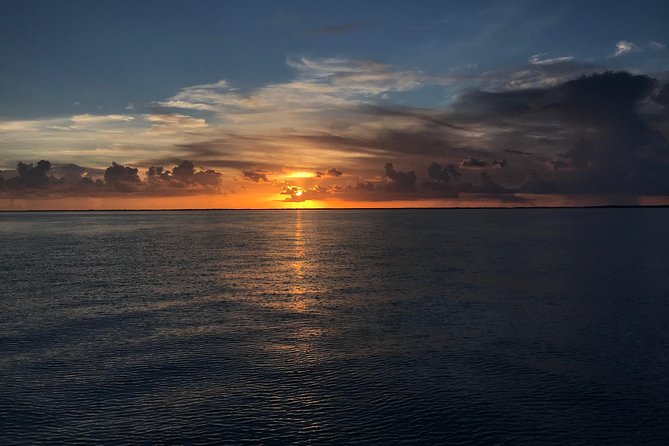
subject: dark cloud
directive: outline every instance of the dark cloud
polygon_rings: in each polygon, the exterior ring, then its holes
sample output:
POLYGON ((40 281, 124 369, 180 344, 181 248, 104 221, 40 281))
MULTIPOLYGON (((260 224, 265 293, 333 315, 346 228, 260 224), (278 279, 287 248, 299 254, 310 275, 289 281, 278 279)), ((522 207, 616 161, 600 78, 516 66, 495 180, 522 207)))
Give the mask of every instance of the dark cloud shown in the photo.
POLYGON ((367 105, 362 105, 361 110, 371 115, 383 117, 398 117, 409 118, 416 121, 425 123, 435 127, 444 127, 456 130, 466 130, 466 128, 457 125, 449 121, 447 112, 441 112, 430 109, 423 109, 412 107, 389 106, 367 105))
POLYGON ((135 191, 141 182, 138 173, 138 169, 125 166, 112 162, 112 165, 105 170, 104 177, 105 185, 114 191, 125 192, 130 192, 135 191))
POLYGON ((367 181, 358 181, 351 189, 366 191, 372 191, 376 190, 376 186, 374 183, 367 181))
POLYGON ((266 172, 259 170, 244 170, 243 173, 243 177, 255 182, 269 182, 266 172))
POLYGON ((467 136, 456 134, 452 129, 444 128, 434 128, 431 124, 419 123, 416 127, 409 129, 382 129, 368 136, 358 136, 342 135, 331 133, 307 134, 294 135, 293 138, 307 141, 323 146, 328 146, 361 154, 371 155, 378 158, 396 155, 426 157, 432 158, 446 154, 463 154, 475 156, 491 156, 490 150, 467 146, 467 136))
POLYGON ((17 165, 16 169, 18 176, 13 179, 17 186, 27 188, 44 188, 49 186, 52 180, 48 175, 48 173, 52 166, 50 162, 46 160, 40 160, 36 165, 19 162, 17 165))
POLYGON ((417 176, 413 171, 405 172, 395 170, 392 163, 387 163, 384 168, 385 176, 391 180, 387 185, 387 190, 394 192, 412 192, 416 190, 416 186, 417 176))
POLYGON ((448 196, 453 197, 457 196, 457 187, 452 183, 461 176, 461 172, 452 163, 445 166, 433 161, 427 168, 428 179, 421 186, 423 193, 429 196, 448 196))
POLYGON ((658 94, 653 97, 653 100, 657 103, 663 106, 668 113, 669 111, 669 83, 667 83, 659 90, 658 94))
POLYGON ((184 182, 184 183, 192 181, 195 175, 195 169, 193 163, 186 160, 175 166, 172 172, 173 177, 184 182))
POLYGON ((342 193, 346 199, 357 200, 418 200, 428 198, 457 198, 461 193, 478 194, 484 194, 491 197, 496 194, 505 195, 504 201, 512 201, 511 196, 515 193, 523 191, 502 186, 486 172, 480 172, 478 178, 474 177, 472 181, 462 181, 463 174, 453 164, 442 165, 434 161, 427 168, 428 179, 418 184, 415 172, 401 172, 394 169, 393 165, 389 163, 384 166, 384 174, 392 182, 359 181, 355 184, 330 193, 342 193))
MULTIPOLYGON (((662 183, 659 178, 669 175, 669 152, 666 129, 652 126, 653 119, 639 106, 644 102, 651 99, 662 105, 664 86, 655 94, 657 81, 649 76, 632 74, 625 72, 606 72, 573 79, 554 86, 503 92, 471 92, 463 96, 453 109, 463 120, 497 129, 503 129, 497 140, 497 144, 516 147, 513 152, 531 153, 553 151, 552 155, 547 154, 541 163, 523 164, 528 181, 522 190, 541 193, 547 190, 555 193, 574 194, 606 194, 612 191, 619 193, 664 195, 669 192, 669 182, 662 183), (541 165, 547 166, 545 172, 540 169, 541 165)), ((536 161, 541 161, 541 155, 534 155, 536 161)))
POLYGON ((201 168, 197 169, 191 161, 183 160, 170 171, 161 166, 150 166, 147 172, 147 181, 151 189, 162 191, 180 189, 186 189, 196 191, 218 190, 222 176, 222 174, 213 170, 201 168))
POLYGON ((302 202, 312 200, 326 200, 331 197, 334 188, 318 185, 317 185, 309 189, 305 189, 295 186, 287 186, 283 188, 280 194, 288 196, 282 201, 289 202, 302 202))
POLYGON ((71 164, 65 164, 57 165, 52 167, 52 171, 54 176, 60 176, 66 181, 72 183, 79 181, 82 177, 88 174, 87 169, 79 165, 69 163, 71 164))
POLYGON ((324 171, 316 171, 315 174, 317 178, 320 178, 325 176, 336 177, 340 177, 343 173, 343 172, 335 168, 331 168, 324 171))
POLYGON ((18 162, 15 175, 3 175, 0 184, 0 195, 8 197, 22 197, 34 195, 47 196, 92 196, 112 194, 175 195, 186 193, 208 193, 220 191, 221 173, 213 170, 200 168, 196 169, 190 161, 183 161, 170 171, 161 166, 152 166, 147 170, 145 182, 140 178, 139 169, 113 162, 111 166, 102 171, 71 164, 63 164, 54 169, 49 161, 43 160, 34 165, 18 162), (90 174, 98 174, 102 172, 101 178, 96 178, 90 174))
POLYGON ((431 163, 427 169, 428 177, 429 181, 433 182, 450 183, 451 178, 455 178, 460 176, 461 174, 457 168, 454 165, 450 164, 443 166, 436 162, 431 163))
POLYGON ((493 180, 486 171, 480 174, 480 184, 474 187, 474 191, 479 193, 494 194, 510 194, 514 192, 514 190, 509 189, 500 185, 493 180))

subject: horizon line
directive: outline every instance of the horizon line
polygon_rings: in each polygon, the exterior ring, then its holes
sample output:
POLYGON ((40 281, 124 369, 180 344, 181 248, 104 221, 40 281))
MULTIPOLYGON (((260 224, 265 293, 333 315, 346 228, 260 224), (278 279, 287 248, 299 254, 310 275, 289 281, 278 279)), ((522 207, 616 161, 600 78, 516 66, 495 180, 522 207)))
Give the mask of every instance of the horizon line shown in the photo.
POLYGON ((659 205, 591 205, 577 206, 573 205, 567 206, 470 206, 448 207, 349 207, 331 208, 323 207, 301 208, 178 208, 172 209, 168 208, 150 209, 152 208, 130 209, 14 209, 0 209, 0 213, 36 213, 40 212, 44 213, 51 212, 55 213, 94 212, 182 212, 205 211, 293 211, 297 210, 312 211, 373 210, 487 210, 550 209, 609 209, 642 208, 669 208, 669 204, 663 204, 659 205))

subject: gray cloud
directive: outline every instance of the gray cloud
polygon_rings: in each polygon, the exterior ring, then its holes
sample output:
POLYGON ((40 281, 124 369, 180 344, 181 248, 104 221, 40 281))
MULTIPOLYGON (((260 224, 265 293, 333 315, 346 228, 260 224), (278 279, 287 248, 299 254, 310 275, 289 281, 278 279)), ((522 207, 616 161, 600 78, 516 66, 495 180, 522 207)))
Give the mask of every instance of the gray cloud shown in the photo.
POLYGON ((211 193, 220 191, 221 173, 210 169, 196 169, 190 161, 183 161, 170 171, 161 166, 150 166, 146 173, 146 181, 140 178, 139 169, 114 162, 102 172, 101 178, 96 178, 90 173, 100 173, 100 169, 91 169, 73 164, 64 164, 53 170, 50 161, 42 160, 35 165, 18 162, 15 174, 5 178, 4 171, 0 183, 0 196, 7 197, 54 196, 93 196, 114 194, 157 195, 177 195, 192 193, 211 193))
POLYGON ((104 175, 104 181, 106 186, 115 191, 124 192, 133 192, 141 183, 138 173, 138 169, 125 166, 113 162, 111 166, 106 169, 104 175))
POLYGON ((315 174, 317 178, 326 177, 324 176, 336 177, 340 177, 343 173, 343 172, 334 167, 328 169, 324 171, 316 171, 315 174))
POLYGON ((250 180, 254 182, 269 182, 269 179, 267 177, 267 173, 261 170, 255 169, 257 170, 244 170, 243 173, 243 177, 250 180))
POLYGON ((384 168, 385 176, 391 180, 387 185, 387 190, 394 192, 414 192, 416 189, 417 176, 413 171, 405 172, 395 170, 392 163, 387 163, 384 168))

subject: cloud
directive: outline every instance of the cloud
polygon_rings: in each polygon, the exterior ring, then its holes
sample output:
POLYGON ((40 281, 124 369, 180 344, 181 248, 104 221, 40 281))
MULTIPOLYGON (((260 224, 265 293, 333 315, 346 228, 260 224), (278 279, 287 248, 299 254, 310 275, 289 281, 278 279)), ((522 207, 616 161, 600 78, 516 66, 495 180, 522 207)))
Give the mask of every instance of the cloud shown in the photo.
POLYGON ((343 173, 343 172, 333 167, 328 169, 324 171, 316 171, 314 175, 318 178, 329 176, 332 177, 339 177, 344 174, 343 173))
POLYGON ((132 121, 135 119, 133 116, 125 115, 99 115, 84 114, 80 115, 76 115, 72 116, 71 120, 74 124, 79 125, 87 125, 103 123, 126 122, 132 121))
POLYGON ((563 56, 548 58, 543 54, 538 54, 530 57, 526 64, 489 71, 481 74, 481 89, 491 92, 497 92, 513 90, 521 90, 537 88, 544 88, 554 86, 581 75, 587 75, 597 71, 599 67, 592 61, 579 61, 570 56, 563 56))
MULTIPOLYGON (((224 188, 238 187, 256 193, 288 186, 278 173, 309 172, 308 178, 290 179, 292 187, 302 188, 302 194, 283 194, 291 200, 343 198, 378 200, 442 197, 468 193, 490 194, 537 193, 589 194, 597 193, 664 194, 668 189, 661 179, 668 171, 669 106, 667 80, 626 72, 607 72, 593 62, 583 62, 562 54, 551 56, 542 54, 532 56, 520 65, 487 72, 470 71, 435 75, 369 60, 299 57, 286 60, 295 73, 292 79, 251 89, 239 89, 225 80, 184 88, 166 100, 138 106, 128 115, 78 115, 47 119, 2 121, 3 169, 43 148, 44 152, 28 158, 52 160, 41 193, 188 194, 199 190, 211 194, 224 188), (413 94, 426 86, 433 97, 453 98, 431 106, 411 106, 413 94), (104 173, 111 158, 118 162, 106 180, 104 173)), ((18 180, 8 185, 10 175, 3 174, 5 193, 19 194, 18 180)))
POLYGON ((167 114, 144 114, 143 119, 151 124, 150 132, 154 134, 165 133, 185 132, 194 130, 205 129, 208 125, 204 118, 199 118, 177 113, 171 113, 167 114))
POLYGON ((462 175, 454 165, 450 164, 443 166, 436 162, 432 162, 427 168, 428 178, 431 182, 448 183, 450 182, 451 178, 456 178, 462 175))
POLYGON ((48 176, 48 173, 51 168, 51 162, 44 160, 40 160, 36 165, 19 162, 16 169, 18 175, 16 178, 16 183, 19 187, 32 188, 43 188, 49 185, 51 180, 48 176))
POLYGON ((283 188, 280 194, 288 196, 281 201, 288 202, 294 202, 317 201, 326 200, 331 198, 331 188, 321 185, 317 185, 308 189, 296 186, 287 186, 283 188))
POLYGON ((649 47, 648 48, 659 51, 663 50, 667 47, 666 46, 665 44, 654 40, 650 40, 647 45, 649 47))
POLYGON ((531 57, 530 56, 529 63, 533 65, 555 65, 574 61, 574 58, 571 56, 564 56, 549 58, 544 58, 545 54, 538 54, 531 57))
POLYGON ((391 180, 387 185, 387 190, 394 192, 411 192, 415 191, 416 187, 417 176, 413 171, 405 172, 395 170, 392 163, 387 163, 384 168, 386 177, 391 180))
POLYGON ((83 167, 75 164, 57 165, 55 169, 49 161, 41 160, 34 165, 21 162, 17 163, 15 175, 6 175, 3 171, 0 181, 0 197, 16 197, 45 196, 59 197, 74 196, 135 195, 155 196, 160 195, 181 195, 185 193, 220 193, 221 173, 210 169, 195 169, 191 161, 183 161, 170 171, 161 166, 152 166, 147 170, 145 182, 140 178, 139 169, 114 162, 104 170, 83 167))
POLYGON ((269 179, 267 177, 267 172, 260 170, 244 170, 243 173, 244 178, 246 178, 257 183, 260 182, 269 182, 269 179))
POLYGON ((125 166, 112 162, 112 165, 105 170, 104 176, 105 184, 113 190, 123 192, 133 192, 141 182, 139 178, 138 169, 125 166))
POLYGON ((555 185, 552 189, 568 193, 604 193, 611 191, 626 193, 666 194, 669 188, 658 180, 662 172, 669 174, 667 162, 668 149, 666 135, 660 130, 651 126, 652 116, 643 114, 638 105, 652 98, 658 82, 649 76, 631 74, 624 72, 607 72, 569 80, 554 87, 500 93, 476 92, 463 96, 456 108, 463 111, 469 119, 495 127, 505 125, 507 129, 496 143, 522 148, 521 152, 529 152, 526 147, 540 154, 550 146, 563 148, 546 159, 550 172, 543 172, 545 179, 555 185), (544 149, 540 143, 541 138, 547 138, 544 149), (531 134, 536 144, 526 138, 531 134))
POLYGON ((651 39, 645 43, 639 44, 629 41, 621 40, 616 43, 614 51, 610 57, 618 57, 629 54, 634 53, 639 53, 649 51, 663 51, 666 47, 666 45, 660 42, 651 39))
POLYGON ((161 166, 154 166, 149 168, 147 174, 147 180, 151 186, 158 186, 158 190, 162 191, 178 189, 188 189, 192 191, 204 192, 205 191, 215 192, 219 190, 222 174, 214 170, 201 168, 197 170, 191 161, 184 160, 174 167, 171 172, 166 170, 161 166))
POLYGON ((634 43, 629 41, 622 40, 617 42, 615 46, 615 50, 612 56, 616 57, 635 51, 638 47, 634 43))

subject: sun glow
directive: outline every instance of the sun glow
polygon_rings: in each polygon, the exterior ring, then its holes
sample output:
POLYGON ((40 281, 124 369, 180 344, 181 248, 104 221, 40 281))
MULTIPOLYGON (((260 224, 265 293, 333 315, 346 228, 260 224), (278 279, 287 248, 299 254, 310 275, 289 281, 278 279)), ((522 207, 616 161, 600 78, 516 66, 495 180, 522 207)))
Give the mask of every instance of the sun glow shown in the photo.
POLYGON ((312 172, 304 171, 297 171, 295 172, 291 172, 283 176, 283 178, 290 179, 308 178, 312 178, 316 177, 316 174, 312 172))

